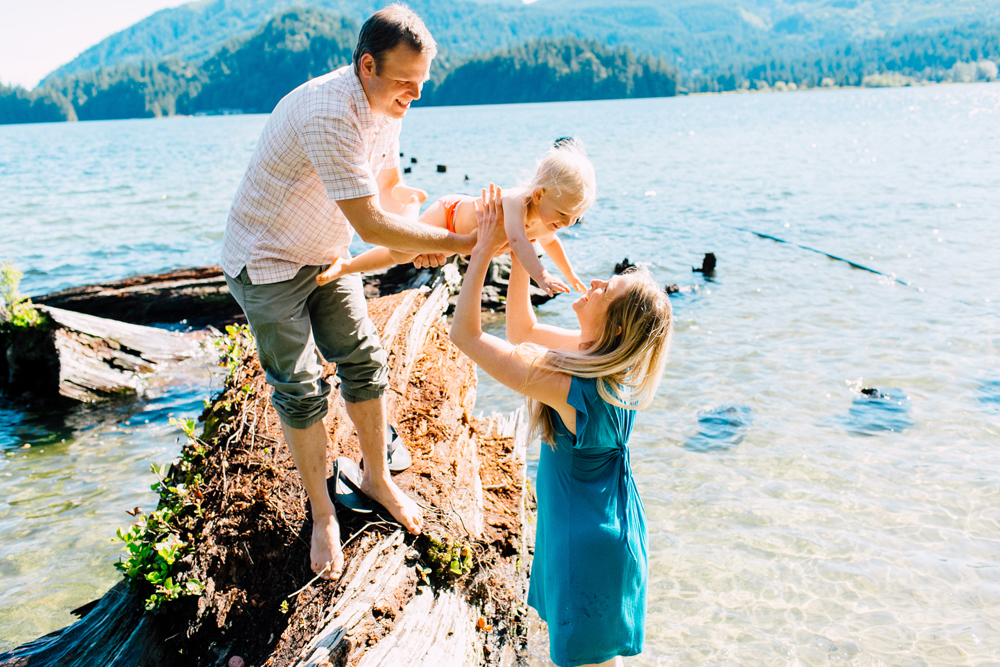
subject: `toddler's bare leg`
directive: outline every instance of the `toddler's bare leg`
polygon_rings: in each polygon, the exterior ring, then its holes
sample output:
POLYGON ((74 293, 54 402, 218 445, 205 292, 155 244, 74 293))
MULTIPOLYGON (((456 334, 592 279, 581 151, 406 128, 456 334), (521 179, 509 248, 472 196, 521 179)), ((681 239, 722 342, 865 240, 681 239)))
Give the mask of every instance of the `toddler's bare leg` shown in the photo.
POLYGON ((347 274, 373 271, 388 267, 398 263, 393 257, 388 249, 381 247, 376 247, 350 259, 338 258, 328 269, 317 276, 316 280, 318 284, 322 286, 347 274))

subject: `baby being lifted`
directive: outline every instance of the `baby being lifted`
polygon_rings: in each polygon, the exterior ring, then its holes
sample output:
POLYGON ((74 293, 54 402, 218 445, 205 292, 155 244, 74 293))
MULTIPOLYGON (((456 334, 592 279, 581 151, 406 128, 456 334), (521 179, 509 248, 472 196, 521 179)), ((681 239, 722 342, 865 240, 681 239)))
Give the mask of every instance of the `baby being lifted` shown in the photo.
MULTIPOLYGON (((562 140, 540 159, 533 176, 526 185, 503 192, 504 225, 508 243, 497 254, 511 252, 540 287, 550 295, 559 292, 570 292, 570 285, 579 292, 586 292, 587 288, 573 270, 556 233, 563 228, 573 225, 593 203, 596 197, 596 179, 593 166, 578 142, 562 140), (559 269, 569 286, 552 276, 543 266, 531 245, 536 240, 559 269)), ((434 202, 420 217, 421 222, 462 234, 471 233, 477 226, 476 197, 465 195, 447 195, 434 202)), ((350 259, 338 258, 331 267, 317 277, 317 282, 322 285, 350 273, 371 271, 414 260, 415 256, 377 247, 350 259)), ((404 208, 416 212, 420 202, 415 199, 404 208)))

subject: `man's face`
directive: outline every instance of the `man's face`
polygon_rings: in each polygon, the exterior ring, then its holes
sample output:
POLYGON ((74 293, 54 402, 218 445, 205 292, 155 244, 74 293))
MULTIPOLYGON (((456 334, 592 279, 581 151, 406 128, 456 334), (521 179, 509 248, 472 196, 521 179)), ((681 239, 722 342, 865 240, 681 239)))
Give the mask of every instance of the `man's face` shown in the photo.
POLYGON ((383 54, 383 63, 380 73, 375 73, 375 61, 369 53, 362 56, 360 67, 360 76, 365 85, 367 96, 373 113, 399 119, 404 117, 412 101, 418 99, 423 83, 428 79, 432 57, 418 52, 402 44, 383 54))

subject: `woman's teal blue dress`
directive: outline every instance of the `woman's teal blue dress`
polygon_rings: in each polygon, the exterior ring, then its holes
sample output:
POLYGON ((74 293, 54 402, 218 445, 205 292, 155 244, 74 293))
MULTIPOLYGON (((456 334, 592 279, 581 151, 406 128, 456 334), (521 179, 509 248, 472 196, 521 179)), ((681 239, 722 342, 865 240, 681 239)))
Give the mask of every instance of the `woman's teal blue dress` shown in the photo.
POLYGON ((610 405, 599 396, 595 379, 572 378, 567 402, 576 409, 576 435, 571 434, 556 415, 555 449, 543 442, 538 467, 536 489, 538 503, 536 545, 530 580, 528 602, 548 624, 551 660, 561 667, 603 662, 617 656, 638 655, 643 648, 648 574, 647 537, 644 511, 631 472, 627 442, 632 429, 635 412, 610 405))

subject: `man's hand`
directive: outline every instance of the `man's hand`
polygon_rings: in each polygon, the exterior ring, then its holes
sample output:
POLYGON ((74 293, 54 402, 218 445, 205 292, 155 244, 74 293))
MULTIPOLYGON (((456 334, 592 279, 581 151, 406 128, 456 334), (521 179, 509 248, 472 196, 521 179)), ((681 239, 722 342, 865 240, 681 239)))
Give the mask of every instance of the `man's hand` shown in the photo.
POLYGON ((435 268, 443 265, 449 255, 438 253, 429 253, 425 254, 419 255, 412 261, 416 269, 430 268, 435 268))

